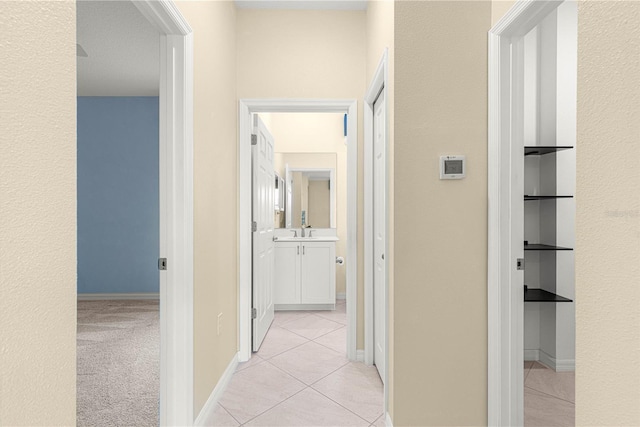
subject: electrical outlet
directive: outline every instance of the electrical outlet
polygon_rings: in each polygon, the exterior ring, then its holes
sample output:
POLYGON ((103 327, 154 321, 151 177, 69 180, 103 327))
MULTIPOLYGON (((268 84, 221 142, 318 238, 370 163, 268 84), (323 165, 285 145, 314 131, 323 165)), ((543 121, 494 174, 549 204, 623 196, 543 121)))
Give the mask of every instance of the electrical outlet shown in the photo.
POLYGON ((221 330, 222 326, 222 319, 223 313, 219 313, 217 317, 217 335, 220 335, 221 330))

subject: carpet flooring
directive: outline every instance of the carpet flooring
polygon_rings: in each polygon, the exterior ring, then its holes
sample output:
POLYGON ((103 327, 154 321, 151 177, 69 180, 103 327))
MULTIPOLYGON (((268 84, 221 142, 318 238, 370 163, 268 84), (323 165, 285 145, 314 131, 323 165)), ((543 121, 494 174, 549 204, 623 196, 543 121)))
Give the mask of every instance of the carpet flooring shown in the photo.
POLYGON ((78 301, 77 340, 77 426, 157 426, 159 422, 159 361, 160 347, 159 324, 159 302, 155 300, 110 300, 106 301, 78 301))

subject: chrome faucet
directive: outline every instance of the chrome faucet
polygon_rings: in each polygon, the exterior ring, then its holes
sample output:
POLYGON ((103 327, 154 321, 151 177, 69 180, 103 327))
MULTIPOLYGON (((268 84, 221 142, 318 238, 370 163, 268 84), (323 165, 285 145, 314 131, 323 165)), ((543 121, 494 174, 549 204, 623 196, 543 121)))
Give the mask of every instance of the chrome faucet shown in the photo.
POLYGON ((293 236, 295 239, 297 236, 297 230, 294 229, 289 231, 291 231, 295 234, 293 236))
POLYGON ((311 238, 312 236, 312 232, 314 231, 313 229, 309 229, 309 232, 308 237, 311 238))
POLYGON ((305 228, 304 225, 301 229, 301 237, 303 237, 304 239, 305 235, 305 228))

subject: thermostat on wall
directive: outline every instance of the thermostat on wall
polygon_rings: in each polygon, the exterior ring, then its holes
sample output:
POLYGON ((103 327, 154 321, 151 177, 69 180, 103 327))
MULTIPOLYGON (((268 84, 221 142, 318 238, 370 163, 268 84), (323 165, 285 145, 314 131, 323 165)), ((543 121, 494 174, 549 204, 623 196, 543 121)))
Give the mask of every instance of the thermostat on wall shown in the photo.
POLYGON ((465 178, 466 170, 466 163, 465 156, 459 155, 449 155, 445 156, 440 156, 440 180, 449 179, 460 179, 465 178))

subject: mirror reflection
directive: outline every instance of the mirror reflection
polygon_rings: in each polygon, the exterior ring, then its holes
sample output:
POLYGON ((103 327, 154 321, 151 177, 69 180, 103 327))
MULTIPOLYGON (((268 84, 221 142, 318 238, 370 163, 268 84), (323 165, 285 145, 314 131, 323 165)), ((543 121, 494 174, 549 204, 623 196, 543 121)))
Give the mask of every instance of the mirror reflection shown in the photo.
POLYGON ((284 179, 284 185, 281 184, 282 180, 276 186, 276 228, 335 228, 335 177, 336 157, 334 153, 275 153, 275 160, 276 174, 284 179))

